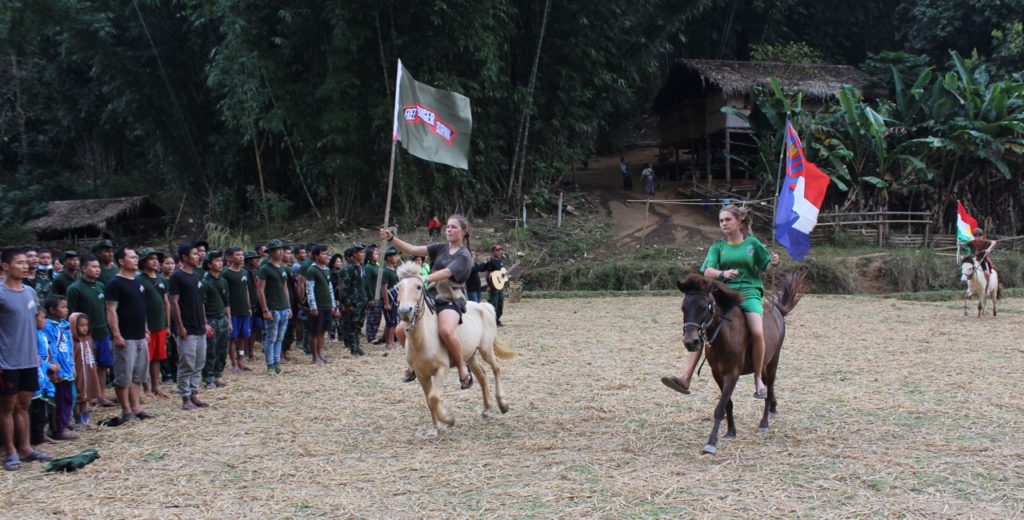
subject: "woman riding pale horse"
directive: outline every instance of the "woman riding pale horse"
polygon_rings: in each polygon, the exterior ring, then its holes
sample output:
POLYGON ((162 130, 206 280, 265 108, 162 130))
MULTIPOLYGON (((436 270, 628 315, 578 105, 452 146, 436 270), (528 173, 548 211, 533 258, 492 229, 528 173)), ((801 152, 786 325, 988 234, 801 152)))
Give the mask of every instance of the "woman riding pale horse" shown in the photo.
POLYGON ((461 215, 454 215, 448 221, 445 230, 448 243, 437 243, 426 246, 416 246, 397 239, 390 230, 381 230, 381 237, 406 254, 431 257, 432 270, 428 276, 422 276, 416 263, 408 262, 398 269, 399 281, 397 286, 398 314, 405 325, 398 329, 399 341, 406 346, 410 369, 406 380, 418 379, 424 391, 432 416, 435 434, 439 423, 453 424, 440 403, 440 385, 453 365, 459 369, 460 386, 465 389, 472 385, 474 376, 479 380, 484 400, 485 414, 492 409, 487 381, 479 357, 491 365, 495 380, 495 393, 500 411, 505 414, 509 408, 504 402, 500 380, 501 368, 495 358, 509 359, 515 356, 496 336, 495 310, 487 303, 466 302, 463 285, 472 268, 472 257, 468 250, 469 222, 461 215))
POLYGON ((968 287, 965 293, 964 306, 964 316, 967 316, 967 301, 972 295, 977 294, 979 299, 977 317, 980 318, 986 304, 986 299, 991 298, 993 303, 993 316, 996 316, 996 302, 1001 296, 998 275, 991 263, 989 256, 996 246, 997 241, 986 238, 984 232, 980 227, 973 230, 973 240, 964 244, 972 254, 965 257, 961 263, 961 284, 966 283, 968 287))

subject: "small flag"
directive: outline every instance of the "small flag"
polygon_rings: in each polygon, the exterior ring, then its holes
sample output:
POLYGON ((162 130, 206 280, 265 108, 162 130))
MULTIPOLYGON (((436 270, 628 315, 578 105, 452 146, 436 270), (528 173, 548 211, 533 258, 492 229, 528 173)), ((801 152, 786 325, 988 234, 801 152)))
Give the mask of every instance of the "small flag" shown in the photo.
POLYGON ((961 202, 957 200, 957 238, 958 242, 970 242, 973 238, 973 231, 978 227, 977 222, 972 216, 970 216, 961 202))
POLYGON ((787 120, 786 131, 786 176, 779 192, 775 216, 775 233, 778 240, 795 260, 801 261, 810 249, 810 233, 816 225, 818 215, 831 179, 814 164, 806 160, 803 147, 799 137, 792 125, 787 120))
POLYGON ((403 148, 413 155, 428 161, 437 162, 468 170, 469 145, 472 126, 471 104, 469 98, 457 93, 441 90, 416 81, 404 68, 399 59, 398 66, 393 126, 393 140, 400 141, 403 148))

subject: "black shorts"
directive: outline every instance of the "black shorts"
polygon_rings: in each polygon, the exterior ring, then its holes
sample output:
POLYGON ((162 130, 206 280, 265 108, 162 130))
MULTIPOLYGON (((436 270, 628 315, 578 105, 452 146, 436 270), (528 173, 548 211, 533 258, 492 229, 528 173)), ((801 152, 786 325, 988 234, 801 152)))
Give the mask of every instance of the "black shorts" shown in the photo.
POLYGON ((306 324, 307 330, 306 332, 311 335, 316 334, 321 334, 329 330, 333 317, 333 315, 331 311, 318 310, 318 315, 314 317, 310 314, 307 314, 307 320, 306 324))
POLYGON ((29 392, 33 393, 39 390, 38 367, 30 368, 10 370, 0 370, 0 396, 10 396, 15 395, 20 392, 29 392))
POLYGON ((435 305, 438 315, 440 315, 441 311, 446 309, 450 309, 454 310, 459 313, 459 324, 462 324, 462 316, 465 312, 465 305, 460 305, 457 303, 448 301, 436 300, 435 305))

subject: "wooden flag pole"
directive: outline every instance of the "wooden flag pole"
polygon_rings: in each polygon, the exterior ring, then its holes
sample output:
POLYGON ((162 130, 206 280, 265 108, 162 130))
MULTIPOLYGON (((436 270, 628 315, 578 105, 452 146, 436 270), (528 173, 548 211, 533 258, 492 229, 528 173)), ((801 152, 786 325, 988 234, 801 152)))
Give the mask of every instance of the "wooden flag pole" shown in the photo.
MULTIPOLYGON (((786 124, 784 129, 778 169, 777 174, 774 195, 772 218, 774 218, 777 212, 777 208, 783 165, 785 158, 786 145, 788 137, 789 118, 787 113, 786 124)), ((771 245, 770 250, 774 252, 776 240, 776 234, 774 220, 771 224, 772 232, 771 245)), ((773 267, 771 277, 770 294, 774 294, 776 272, 773 267)))
MULTIPOLYGON (((396 67, 396 77, 391 152, 390 157, 385 212, 383 227, 385 230, 389 227, 395 165, 397 149, 397 143, 399 139, 398 119, 400 100, 400 94, 402 74, 402 64, 399 58, 396 67)), ((383 305, 383 298, 374 298, 379 296, 382 283, 383 271, 379 270, 375 289, 371 299, 380 299, 379 305, 383 305)), ((381 269, 384 268, 378 264, 381 269)))

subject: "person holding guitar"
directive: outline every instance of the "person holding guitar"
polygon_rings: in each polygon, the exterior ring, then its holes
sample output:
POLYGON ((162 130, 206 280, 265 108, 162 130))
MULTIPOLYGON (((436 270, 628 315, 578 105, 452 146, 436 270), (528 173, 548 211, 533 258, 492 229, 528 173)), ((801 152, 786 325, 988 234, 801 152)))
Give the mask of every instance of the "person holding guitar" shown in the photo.
POLYGON ((488 301, 495 308, 496 316, 497 326, 503 326, 501 319, 503 313, 504 291, 504 286, 508 280, 507 271, 504 267, 502 256, 503 248, 500 244, 495 244, 491 249, 491 256, 483 266, 482 271, 486 273, 489 294, 488 301))

